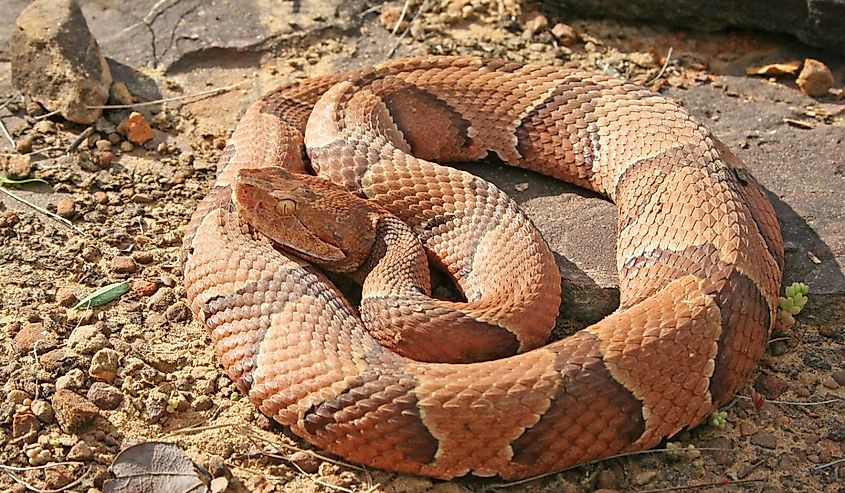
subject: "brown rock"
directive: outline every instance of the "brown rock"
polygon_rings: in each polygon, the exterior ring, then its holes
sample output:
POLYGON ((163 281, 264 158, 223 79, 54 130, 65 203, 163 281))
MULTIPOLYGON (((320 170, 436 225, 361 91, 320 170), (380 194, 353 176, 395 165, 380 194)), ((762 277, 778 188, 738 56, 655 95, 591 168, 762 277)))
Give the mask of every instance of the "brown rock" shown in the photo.
POLYGON ((40 103, 50 111, 59 111, 68 120, 84 124, 94 123, 103 110, 87 108, 105 103, 112 80, 108 65, 89 29, 78 3, 73 0, 34 0, 19 16, 12 31, 10 52, 12 81, 16 88, 40 103))
POLYGON ((814 59, 806 58, 803 67, 796 81, 801 91, 810 96, 816 97, 825 95, 834 84, 834 78, 829 68, 823 63, 814 59))
POLYGON ((17 140, 16 145, 16 151, 20 154, 25 154, 31 152, 33 147, 33 140, 31 136, 27 135, 17 140))
POLYGON ((32 168, 31 157, 17 154, 0 154, 0 166, 7 177, 16 180, 25 179, 30 175, 32 168))
MULTIPOLYGON (((401 16, 402 8, 397 6, 386 6, 379 16, 378 21, 386 30, 393 31, 401 16)), ((399 25, 396 32, 402 33, 408 26, 408 18, 407 13, 405 17, 399 25)))
POLYGON ((137 265, 133 259, 129 256, 118 255, 113 258, 111 262, 111 266, 112 270, 116 273, 122 274, 135 272, 137 269, 137 265))
POLYGON ((549 23, 547 18, 543 15, 537 12, 535 12, 529 15, 529 17, 524 24, 525 28, 523 35, 524 38, 529 39, 538 33, 546 29, 549 23))
POLYGON ((321 461, 312 453, 307 451, 297 451, 289 456, 289 461, 298 466, 304 472, 309 474, 316 473, 319 469, 321 461))
POLYGON ((105 347, 108 343, 108 339, 99 326, 95 325, 81 325, 73 330, 67 340, 67 347, 80 354, 92 354, 105 347))
POLYGON ((56 205, 56 213, 60 216, 67 219, 72 218, 76 214, 76 210, 74 201, 70 198, 62 198, 56 205))
POLYGON ((74 292, 66 289, 59 289, 56 294, 56 302, 61 306, 68 308, 74 306, 78 301, 78 300, 74 292))
POLYGON ((831 374, 831 376, 835 382, 839 384, 841 386, 845 386, 845 370, 840 369, 835 371, 831 374))
POLYGON ((83 386, 85 379, 84 374, 81 369, 75 368, 64 375, 60 376, 56 381, 55 385, 57 390, 75 389, 83 386))
POLYGON ((52 331, 47 329, 40 323, 27 323, 18 331, 14 338, 15 345, 20 351, 27 352, 31 352, 37 345, 38 351, 47 351, 55 348, 58 344, 58 336, 52 331))
POLYGON ((73 461, 85 461, 92 460, 94 457, 93 451, 91 449, 86 443, 82 441, 78 441, 75 445, 72 446, 67 455, 67 459, 73 461))
POLYGON ((34 414, 28 413, 20 413, 14 415, 12 419, 12 437, 17 438, 29 435, 31 437, 25 441, 28 443, 33 443, 37 437, 37 433, 40 429, 40 423, 34 414))
POLYGON ((3 211, 0 215, 0 228, 5 228, 12 227, 20 221, 19 216, 13 211, 3 211))
POLYGON ((750 440, 751 443, 768 449, 775 449, 777 446, 777 438, 771 433, 761 431, 753 435, 750 440))
POLYGON ((110 151, 103 151, 99 150, 95 152, 95 156, 99 165, 103 167, 107 167, 110 166, 114 159, 114 154, 110 151))
POLYGON ((96 382, 91 385, 87 394, 87 398, 98 407, 105 410, 112 410, 117 409, 124 398, 123 393, 118 389, 104 382, 96 382))
POLYGON ((142 114, 133 111, 128 117, 119 124, 118 131, 120 134, 125 135, 130 142, 137 145, 141 145, 147 142, 153 138, 153 133, 149 124, 142 114))
POLYGON ((768 374, 760 377, 755 384, 755 389, 764 395, 768 399, 776 399, 789 388, 789 383, 774 374, 768 374))
POLYGON ((32 412, 41 423, 50 424, 54 422, 55 418, 54 412, 50 403, 44 400, 39 399, 32 402, 30 408, 32 412))
POLYGON ((93 357, 89 369, 89 375, 98 380, 104 381, 109 383, 113 382, 116 377, 120 361, 120 354, 115 350, 108 348, 103 348, 96 352, 93 357))
POLYGON ((135 251, 132 256, 135 261, 141 264, 147 264, 152 263, 155 257, 152 252, 144 251, 135 251))
POLYGON ((158 284, 148 280, 141 279, 131 282, 131 291, 140 297, 146 297, 151 296, 157 292, 158 288, 158 284))
POLYGON ((557 23, 551 30, 552 35, 555 37, 562 46, 571 47, 578 39, 577 33, 573 27, 564 23, 557 23))
POLYGON ((95 405, 85 398, 69 390, 64 389, 56 391, 51 402, 59 425, 63 432, 72 434, 76 434, 84 431, 92 425, 99 414, 99 410, 95 405))
POLYGON ((165 316, 168 320, 176 322, 182 322, 187 321, 191 319, 191 313, 189 308, 182 302, 177 302, 169 307, 165 312, 165 316))
POLYGON ((657 471, 644 471, 637 474, 633 477, 631 482, 635 486, 644 486, 650 483, 654 480, 657 475, 657 471))
POLYGON ((98 204, 103 205, 107 205, 109 201, 108 194, 102 191, 98 191, 93 194, 94 201, 95 200, 98 204))

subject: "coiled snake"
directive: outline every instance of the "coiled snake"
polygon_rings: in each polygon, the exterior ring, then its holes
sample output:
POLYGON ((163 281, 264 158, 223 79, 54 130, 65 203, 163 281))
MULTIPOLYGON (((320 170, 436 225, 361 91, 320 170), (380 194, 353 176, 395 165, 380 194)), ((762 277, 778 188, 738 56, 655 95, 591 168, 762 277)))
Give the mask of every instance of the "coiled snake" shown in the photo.
POLYGON ((227 373, 260 410, 317 446, 352 461, 386 469, 444 478, 464 475, 526 477, 626 451, 649 448, 686 427, 695 426, 738 391, 761 358, 773 322, 783 266, 782 238, 774 212, 761 187, 728 149, 676 103, 636 85, 579 70, 459 57, 417 57, 392 61, 360 71, 309 79, 275 90, 250 106, 223 153, 214 185, 198 206, 184 236, 184 283, 193 313, 208 329, 227 373), (611 316, 565 339, 541 347, 555 319, 560 298, 559 276, 548 248, 513 202, 495 187, 464 172, 428 162, 480 160, 492 152, 505 162, 606 194, 619 208, 617 251, 621 305, 611 316), (428 299, 427 268, 401 267, 417 284, 396 280, 379 259, 403 260, 420 240, 434 263, 453 276, 467 299, 464 303, 428 299), (312 169, 348 191, 372 201, 383 214, 354 216, 357 199, 337 199, 348 207, 315 232, 309 224, 322 206, 301 202, 340 193, 321 179, 292 176, 312 169), (310 261, 353 272, 367 256, 361 315, 310 261), (411 243, 385 230, 398 215, 415 233, 411 243), (275 222, 284 238, 272 241, 262 227, 275 222), (386 349, 373 338, 421 360, 416 361, 386 349), (463 365, 431 361, 487 360, 463 365), (361 316, 374 324, 372 335, 363 327, 361 316), (493 344, 477 342, 489 333, 493 344))

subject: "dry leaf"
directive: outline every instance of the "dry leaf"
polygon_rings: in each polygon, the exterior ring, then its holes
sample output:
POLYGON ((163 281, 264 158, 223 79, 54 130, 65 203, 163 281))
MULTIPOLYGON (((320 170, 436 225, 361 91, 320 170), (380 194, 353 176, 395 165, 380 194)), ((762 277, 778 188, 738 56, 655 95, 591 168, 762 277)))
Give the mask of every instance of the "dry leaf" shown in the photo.
POLYGON ((116 479, 107 480, 103 486, 103 493, 154 493, 158 492, 183 493, 208 493, 211 480, 210 474, 201 466, 194 463, 181 448, 173 444, 162 442, 145 442, 126 448, 116 456, 110 468, 116 479))
POLYGON ((801 65, 801 60, 794 60, 789 62, 769 64, 760 66, 752 66, 746 68, 746 75, 778 75, 793 74, 797 72, 801 65))

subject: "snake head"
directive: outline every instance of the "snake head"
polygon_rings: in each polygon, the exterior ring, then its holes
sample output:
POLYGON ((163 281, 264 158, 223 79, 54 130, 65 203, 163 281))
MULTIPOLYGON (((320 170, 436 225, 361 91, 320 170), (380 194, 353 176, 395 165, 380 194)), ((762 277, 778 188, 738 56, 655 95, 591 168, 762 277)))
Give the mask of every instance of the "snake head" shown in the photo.
POLYGON ((358 269, 369 256, 376 234, 377 219, 370 203, 323 179, 309 175, 293 174, 280 168, 239 169, 234 181, 232 195, 238 215, 257 231, 263 234, 284 250, 327 269, 338 272, 350 272, 358 269))

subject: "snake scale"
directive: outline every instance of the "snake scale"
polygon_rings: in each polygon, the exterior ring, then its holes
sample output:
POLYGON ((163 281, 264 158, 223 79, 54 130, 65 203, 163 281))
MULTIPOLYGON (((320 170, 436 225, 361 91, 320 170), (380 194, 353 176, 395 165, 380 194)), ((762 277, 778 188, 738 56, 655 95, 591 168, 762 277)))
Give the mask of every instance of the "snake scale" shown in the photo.
MULTIPOLYGON (((445 479, 468 474, 522 478, 628 451, 647 449, 686 427, 697 425, 741 388, 761 357, 773 322, 783 267, 783 246, 778 222, 763 190, 734 154, 675 102, 634 84, 579 70, 464 57, 425 57, 399 59, 358 71, 308 79, 274 90, 249 107, 222 154, 215 184, 199 204, 185 233, 183 249, 184 283, 193 313, 208 329, 227 374, 261 411, 318 447, 356 463, 445 479), (436 362, 440 352, 449 353, 449 335, 425 346, 419 362, 387 349, 369 333, 357 311, 312 263, 278 246, 237 212, 232 193, 249 173, 283 174, 315 172, 353 194, 370 200, 407 223, 435 263, 454 278, 466 297, 457 316, 469 320, 469 328, 457 338, 472 341, 486 332, 505 350, 468 348, 477 361, 464 364, 436 362), (619 207, 617 257, 621 303, 619 309, 605 319, 562 340, 543 345, 560 303, 559 275, 547 246, 511 200, 497 188, 464 172, 431 163, 478 160, 494 154, 506 163, 561 179, 605 195, 619 207)), ((449 319, 440 305, 410 304, 381 289, 390 282, 380 282, 362 300, 407 324, 449 319)), ((354 221, 341 220, 334 229, 338 238, 355 230, 354 221)), ((275 209, 285 215, 300 206, 284 198, 275 209)), ((346 256, 326 245, 327 258, 346 256)))

